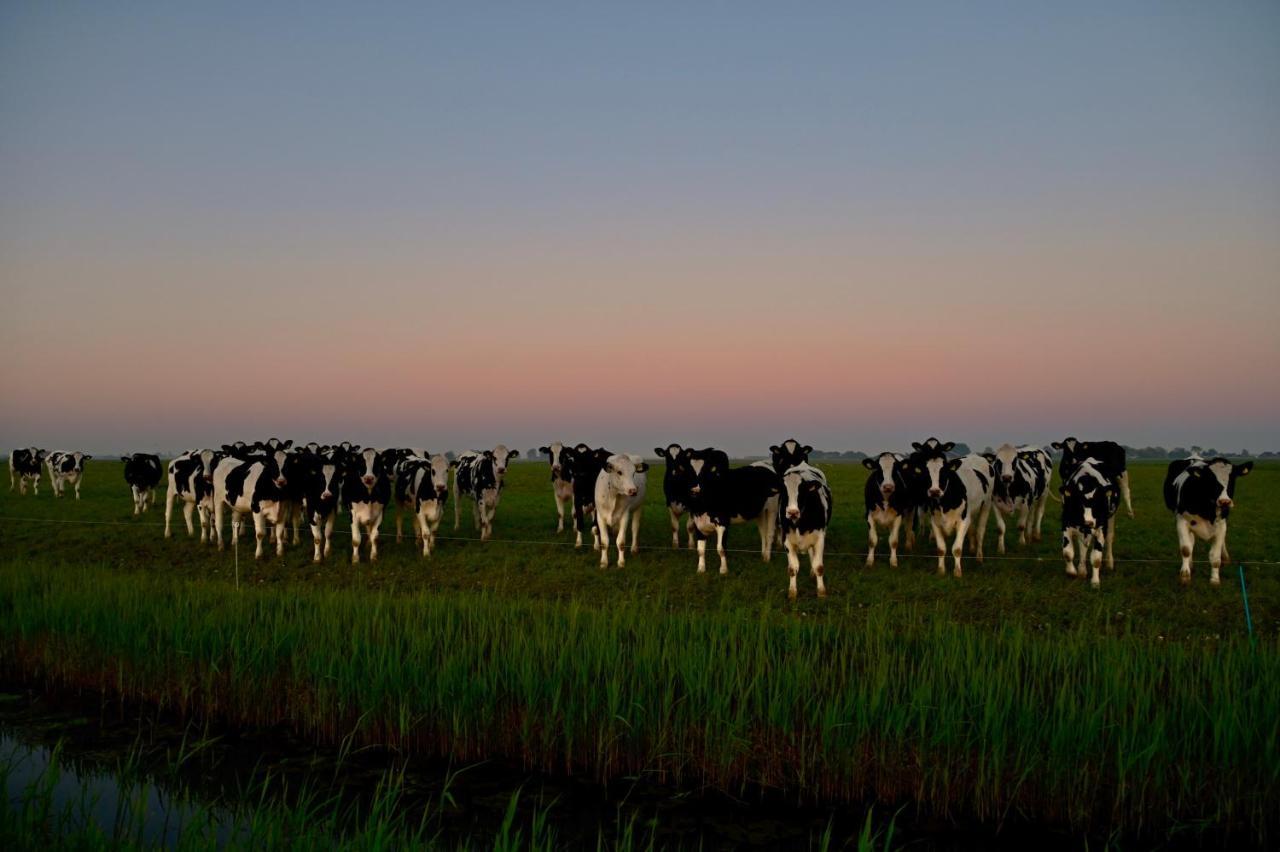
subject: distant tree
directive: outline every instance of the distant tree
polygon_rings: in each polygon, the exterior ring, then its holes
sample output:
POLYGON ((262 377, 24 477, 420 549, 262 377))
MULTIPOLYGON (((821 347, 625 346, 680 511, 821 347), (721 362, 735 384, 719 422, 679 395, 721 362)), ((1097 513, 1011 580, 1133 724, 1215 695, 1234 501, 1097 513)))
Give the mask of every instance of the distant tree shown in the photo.
POLYGON ((971 450, 968 444, 963 442, 957 442, 952 450, 955 454, 963 456, 971 454, 971 450))
POLYGON ((530 460, 537 460, 540 458, 541 454, 538 449, 534 448, 526 450, 526 458, 530 460))
POLYGON ((447 451, 445 454, 446 459, 450 461, 456 460, 457 456, 454 451, 447 451))

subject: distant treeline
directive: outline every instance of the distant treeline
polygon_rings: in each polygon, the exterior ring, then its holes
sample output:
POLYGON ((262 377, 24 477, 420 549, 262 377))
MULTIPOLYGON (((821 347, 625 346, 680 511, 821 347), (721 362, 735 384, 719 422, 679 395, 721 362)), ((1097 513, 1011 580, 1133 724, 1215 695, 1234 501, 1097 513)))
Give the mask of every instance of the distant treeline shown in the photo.
MULTIPOLYGON (((1177 447, 1170 449, 1160 446, 1135 447, 1123 445, 1129 460, 1165 460, 1186 458, 1194 452, 1206 457, 1220 456, 1234 458, 1280 459, 1280 452, 1270 451, 1255 453, 1245 449, 1236 451, 1220 450, 1216 448, 1187 447, 1177 447)), ((840 451, 816 449, 810 455, 810 459, 828 461, 860 461, 869 457, 868 452, 849 450, 840 451)), ((964 443, 957 443, 952 453, 956 455, 966 455, 974 451, 970 446, 964 443)), ((544 459, 537 449, 528 449, 524 456, 530 460, 544 459)), ((994 447, 983 447, 979 452, 994 452, 994 447)), ((1059 454, 1046 445, 1046 449, 1055 457, 1059 454)), ((744 456, 749 459, 760 458, 764 456, 744 456)), ((455 455, 450 452, 445 455, 451 459, 455 455)))

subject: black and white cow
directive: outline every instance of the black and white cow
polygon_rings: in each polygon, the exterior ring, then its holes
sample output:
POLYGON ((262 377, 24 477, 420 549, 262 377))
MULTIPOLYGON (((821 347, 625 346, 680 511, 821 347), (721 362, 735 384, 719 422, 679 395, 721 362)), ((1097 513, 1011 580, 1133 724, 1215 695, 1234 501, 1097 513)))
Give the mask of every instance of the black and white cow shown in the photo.
MULTIPOLYGON (((414 456, 401 462, 395 486, 397 502, 400 509, 409 513, 413 520, 416 541, 421 542, 423 558, 429 556, 434 548, 437 530, 443 517, 448 496, 450 463, 442 453, 428 456, 414 456)), ((397 542, 401 537, 401 515, 397 514, 397 542)))
POLYGON ((55 498, 61 498, 67 485, 71 485, 74 489, 76 501, 80 499, 80 488, 82 483, 85 462, 92 459, 91 455, 78 451, 56 451, 49 454, 45 460, 55 498))
POLYGON ((332 539, 340 496, 340 486, 344 467, 340 460, 326 457, 319 452, 307 452, 300 454, 296 463, 299 473, 288 481, 293 485, 298 478, 302 497, 302 513, 311 529, 314 545, 313 562, 320 562, 322 557, 328 557, 332 549, 332 539))
POLYGON ((202 543, 209 540, 207 524, 212 515, 213 471, 226 454, 210 449, 188 451, 171 460, 168 466, 168 489, 166 495, 164 538, 171 538, 171 519, 174 501, 182 500, 184 517, 189 536, 195 534, 191 515, 198 514, 200 529, 200 539, 202 543))
POLYGON ((1049 498, 1049 487, 1053 469, 1050 457, 1042 448, 1031 446, 1015 447, 1007 442, 992 453, 984 455, 990 463, 995 477, 992 500, 998 533, 998 553, 1005 554, 1006 515, 1017 512, 1018 544, 1026 544, 1029 536, 1031 541, 1040 541, 1042 537, 1042 522, 1049 498))
POLYGON ((273 437, 261 442, 257 442, 259 447, 273 452, 281 450, 287 450, 293 448, 293 439, 283 440, 273 437))
POLYGON ((1126 460, 1126 452, 1122 446, 1113 441, 1081 441, 1073 437, 1068 437, 1060 442, 1052 442, 1051 448, 1062 451, 1059 466, 1059 474, 1062 481, 1066 481, 1079 463, 1090 458, 1103 465, 1119 487, 1129 517, 1134 518, 1126 460))
POLYGON ((898 540, 900 530, 905 523, 907 548, 914 548, 915 520, 918 508, 915 491, 910 484, 910 466, 906 456, 891 452, 882 452, 876 456, 863 460, 863 465, 871 472, 864 487, 864 496, 868 529, 868 552, 866 562, 867 567, 874 565, 876 548, 878 543, 878 527, 887 527, 891 567, 898 567, 898 540))
POLYGON ((788 595, 793 601, 797 595, 797 577, 800 566, 800 554, 807 552, 810 560, 811 575, 815 577, 818 597, 826 597, 824 578, 824 555, 826 530, 831 519, 833 506, 831 493, 824 472, 806 463, 801 463, 787 470, 782 476, 782 499, 784 503, 779 521, 788 560, 789 586, 788 595))
POLYGON ((962 576, 961 557, 966 536, 972 527, 975 538, 975 555, 980 564, 983 560, 983 543, 993 488, 994 475, 989 462, 985 457, 975 454, 948 460, 943 444, 931 448, 918 446, 914 457, 922 463, 923 475, 917 486, 917 500, 928 510, 938 555, 937 573, 945 576, 946 537, 955 533, 951 551, 954 562, 954 576, 962 576))
POLYGON ((488 539, 504 485, 507 468, 510 461, 518 456, 518 451, 509 449, 503 444, 498 444, 493 450, 479 451, 469 450, 459 453, 455 461, 454 493, 455 509, 455 531, 460 527, 461 501, 460 494, 472 498, 475 508, 473 516, 474 526, 481 531, 481 540, 488 539))
POLYGON ((780 476, 787 470, 798 465, 808 463, 809 455, 813 450, 812 446, 802 444, 792 437, 776 445, 770 446, 771 464, 774 469, 780 476))
MULTIPOLYGON (((687 452, 680 444, 673 443, 665 447, 655 447, 655 453, 664 463, 663 489, 665 502, 669 515, 671 527, 673 549, 679 549, 679 539, 680 519, 687 514, 689 483, 688 479, 687 452)), ((688 548, 694 548, 694 538, 692 516, 685 517, 686 543, 688 548)))
POLYGON ((624 549, 628 525, 631 533, 631 551, 634 555, 639 549, 639 529, 641 524, 643 502, 646 495, 648 465, 639 454, 613 454, 608 457, 596 480, 594 497, 597 526, 599 530, 601 569, 608 566, 609 541, 614 538, 617 551, 617 567, 622 568, 625 564, 624 549))
POLYGON ((564 452, 565 446, 558 441, 538 449, 541 454, 547 456, 549 464, 553 497, 558 518, 556 533, 563 532, 565 525, 566 507, 571 517, 573 494, 573 477, 571 467, 565 464, 564 452))
POLYGON ((362 530, 367 531, 370 547, 370 561, 376 561, 378 557, 377 543, 380 527, 386 507, 392 500, 391 478, 395 457, 391 454, 367 447, 346 455, 341 490, 341 504, 350 512, 352 536, 352 564, 360 562, 360 548, 362 541, 362 530))
POLYGON ((698 573, 705 572, 706 540, 713 532, 716 536, 721 575, 729 573, 724 544, 726 531, 731 524, 755 520, 759 529, 762 559, 769 561, 776 532, 780 493, 782 489, 781 477, 769 462, 760 462, 743 467, 731 468, 727 454, 719 449, 688 450, 689 480, 689 509, 693 522, 698 553, 698 573))
POLYGON ((138 453, 129 455, 122 455, 121 460, 124 464, 124 479, 131 489, 134 505, 134 516, 138 515, 147 510, 154 501, 154 490, 163 476, 163 468, 160 458, 155 454, 138 453))
POLYGON ((41 465, 47 454, 45 450, 35 447, 12 449, 9 458, 9 473, 12 492, 16 484, 20 494, 25 496, 28 482, 32 483, 34 487, 34 494, 38 496, 38 492, 41 475, 41 465))
POLYGON ((255 535, 255 559, 262 556, 264 542, 270 534, 268 524, 274 525, 277 556, 282 555, 285 543, 285 514, 288 510, 285 477, 274 453, 244 458, 229 456, 220 460, 213 471, 213 537, 218 549, 223 550, 222 532, 223 518, 228 509, 231 513, 231 537, 233 545, 240 536, 244 514, 251 514, 255 535))
POLYGON ((1212 542, 1209 549, 1210 581, 1212 585, 1220 585, 1220 564, 1230 558, 1226 543, 1229 514, 1234 506, 1234 494, 1237 480, 1249 474, 1253 468, 1253 461, 1236 464, 1221 456, 1207 460, 1195 455, 1186 459, 1176 460, 1169 464, 1163 489, 1166 506, 1174 514, 1181 555, 1180 583, 1190 583, 1192 554, 1196 537, 1212 542))
POLYGON ((595 519, 595 483, 607 460, 614 453, 604 448, 593 448, 581 443, 571 448, 563 448, 562 455, 572 472, 573 484, 573 517, 575 532, 575 548, 583 546, 583 534, 588 528, 587 516, 591 516, 589 527, 593 539, 592 549, 598 549, 601 544, 595 519))
POLYGON ((1092 458, 1078 461, 1071 475, 1060 487, 1063 500, 1062 521, 1062 551, 1067 575, 1082 577, 1086 575, 1086 556, 1091 570, 1091 585, 1096 588, 1100 586, 1100 570, 1105 549, 1108 570, 1115 570, 1113 553, 1115 518, 1119 503, 1119 487, 1106 465, 1092 458), (1075 566, 1073 542, 1079 546, 1079 569, 1075 566))

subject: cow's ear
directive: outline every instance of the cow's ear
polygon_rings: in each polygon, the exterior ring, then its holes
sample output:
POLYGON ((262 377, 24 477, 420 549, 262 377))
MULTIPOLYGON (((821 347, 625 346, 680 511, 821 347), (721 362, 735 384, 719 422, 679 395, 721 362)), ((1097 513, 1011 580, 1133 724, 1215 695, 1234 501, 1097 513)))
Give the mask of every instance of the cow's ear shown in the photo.
POLYGON ((649 468, 648 463, 643 461, 636 464, 635 468, 636 472, 640 473, 647 472, 649 468))
POLYGON ((93 456, 89 454, 83 454, 82 457, 82 461, 85 461, 93 459, 93 456))
POLYGON ((539 449, 539 453, 543 454, 547 454, 549 455, 551 451, 549 446, 541 446, 539 449))
POLYGON ((809 445, 804 445, 801 449, 802 452, 807 455, 813 451, 813 447, 809 445))
POLYGON ((954 471, 958 470, 963 460, 958 458, 949 461, 946 466, 950 470, 954 471))
POLYGON ((920 452, 923 448, 922 444, 918 442, 912 442, 911 445, 913 449, 920 452))
POLYGON ((780 447, 776 445, 772 445, 768 448, 771 454, 776 454, 781 452, 780 447))
POLYGON ((1235 466, 1233 471, 1237 477, 1246 476, 1250 473, 1254 465, 1253 461, 1249 461, 1235 466))
POLYGON ((120 458, 121 461, 127 463, 132 461, 132 455, 122 455, 120 458))
POLYGON ((945 452, 951 451, 955 446, 955 442, 948 441, 940 445, 940 449, 945 452))
POLYGON ((996 454, 992 452, 985 453, 980 454, 990 462, 994 463, 996 460, 996 454))
POLYGON ((1056 441, 1051 443, 1051 447, 1056 450, 1061 450, 1063 447, 1063 443, 1056 441))
POLYGON ((453 459, 448 461, 448 466, 451 468, 456 468, 459 463, 457 459, 453 459))
POLYGON ((658 458, 668 459, 669 457, 665 448, 655 447, 654 451, 658 458))
POLYGON ((862 461, 863 466, 869 470, 875 470, 878 465, 875 459, 869 458, 864 458, 862 461))

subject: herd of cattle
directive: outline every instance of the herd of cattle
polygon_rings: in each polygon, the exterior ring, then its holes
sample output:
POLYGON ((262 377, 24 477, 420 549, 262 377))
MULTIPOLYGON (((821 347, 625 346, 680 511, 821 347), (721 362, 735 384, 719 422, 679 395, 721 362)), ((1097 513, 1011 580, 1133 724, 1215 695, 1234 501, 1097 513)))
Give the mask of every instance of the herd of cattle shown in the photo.
MULTIPOLYGON (((407 514, 424 557, 431 555, 452 489, 455 530, 460 525, 462 497, 472 503, 481 541, 490 538, 509 463, 519 454, 503 445, 450 457, 415 448, 375 449, 352 444, 299 446, 274 438, 186 452, 169 462, 164 535, 168 539, 174 503, 181 503, 188 534, 194 535, 193 514, 199 519, 200 539, 223 549, 224 517, 230 512, 232 540, 240 537, 246 514, 253 520, 258 558, 272 534, 279 555, 290 537, 298 545, 302 520, 311 527, 315 562, 331 554, 333 529, 340 509, 351 517, 352 563, 358 563, 366 536, 370 559, 377 560, 379 530, 387 507, 395 503, 397 542, 407 514)), ((1125 451, 1115 442, 1066 439, 1051 446, 1060 452, 1058 497, 1052 494, 1052 458, 1044 448, 1004 445, 994 452, 950 457, 955 444, 930 438, 906 453, 886 452, 863 460, 870 473, 865 488, 869 567, 874 564, 881 529, 887 530, 890 566, 897 566, 900 532, 911 551, 918 527, 927 519, 936 545, 938 574, 945 574, 948 537, 955 576, 960 576, 965 542, 981 563, 988 517, 994 507, 1000 554, 1005 552, 1006 517, 1016 517, 1019 544, 1039 540, 1048 499, 1062 502, 1062 551, 1067 573, 1099 583, 1103 557, 1112 570, 1115 523, 1121 502, 1133 518, 1125 451)), ((728 572, 724 535, 731 524, 753 521, 759 529, 761 557, 768 562, 778 539, 787 552, 790 597, 796 597, 801 556, 807 553, 819 596, 825 596, 823 563, 826 533, 832 514, 832 496, 824 472, 808 463, 812 447, 790 439, 770 448, 771 458, 735 468, 724 451, 669 445, 654 450, 664 464, 663 492, 670 519, 673 548, 679 548, 682 523, 687 547, 696 547, 699 573, 706 571, 706 542, 714 535, 721 574, 728 572)), ((578 547, 589 529, 603 568, 608 565, 611 542, 620 568, 627 549, 636 554, 649 465, 642 456, 558 442, 540 448, 548 461, 560 533, 570 512, 578 547)), ((1171 462, 1164 483, 1165 505, 1174 513, 1181 557, 1180 581, 1189 582, 1195 537, 1210 542, 1211 583, 1218 585, 1236 482, 1254 466, 1196 456, 1171 462)), ((72 487, 78 499, 88 453, 14 449, 9 458, 11 489, 38 491, 43 462, 56 498, 72 487)), ((147 510, 166 471, 157 455, 140 453, 121 457, 137 515, 147 510)))

